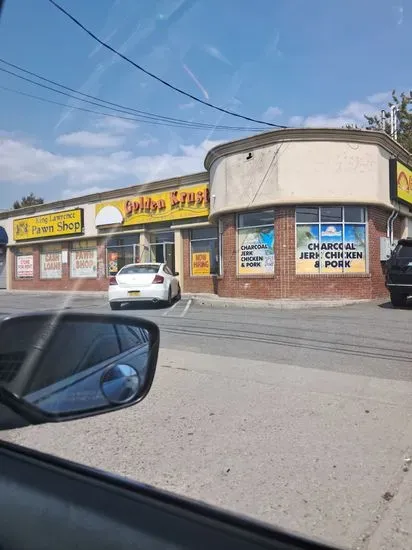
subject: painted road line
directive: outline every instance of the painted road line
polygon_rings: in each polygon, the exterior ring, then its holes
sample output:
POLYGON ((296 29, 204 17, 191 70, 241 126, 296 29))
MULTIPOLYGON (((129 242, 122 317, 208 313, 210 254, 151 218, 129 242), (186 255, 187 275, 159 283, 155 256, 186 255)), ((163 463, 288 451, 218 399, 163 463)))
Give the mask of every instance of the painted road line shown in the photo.
POLYGON ((180 302, 178 300, 174 305, 170 307, 167 311, 162 314, 162 316, 166 316, 172 311, 173 311, 180 302))
POLYGON ((189 299, 183 311, 180 315, 180 317, 184 317, 189 309, 192 302, 192 299, 189 299))

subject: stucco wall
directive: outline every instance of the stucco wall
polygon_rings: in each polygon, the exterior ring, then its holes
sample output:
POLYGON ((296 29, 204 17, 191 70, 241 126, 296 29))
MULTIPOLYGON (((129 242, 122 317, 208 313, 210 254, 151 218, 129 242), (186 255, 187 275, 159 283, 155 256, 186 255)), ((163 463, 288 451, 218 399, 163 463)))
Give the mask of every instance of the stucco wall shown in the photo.
POLYGON ((391 208, 389 193, 389 153, 377 145, 362 143, 315 141, 286 142, 253 149, 248 153, 244 152, 235 153, 219 158, 212 163, 210 176, 211 214, 213 216, 227 212, 271 205, 310 203, 319 204, 327 202, 336 204, 355 203, 374 204, 391 208))

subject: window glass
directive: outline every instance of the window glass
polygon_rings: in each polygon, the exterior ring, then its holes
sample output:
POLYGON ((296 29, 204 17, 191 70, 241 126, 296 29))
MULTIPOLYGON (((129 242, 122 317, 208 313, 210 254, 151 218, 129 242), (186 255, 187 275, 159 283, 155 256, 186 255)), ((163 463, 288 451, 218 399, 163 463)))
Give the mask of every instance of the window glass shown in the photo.
POLYGON ((340 207, 322 207, 321 210, 321 222, 326 223, 341 222, 342 220, 342 208, 340 207))
POLYGON ((21 248, 16 251, 15 260, 15 275, 16 279, 29 279, 34 277, 34 256, 31 248, 21 248))
POLYGON ((78 241, 72 243, 70 258, 70 278, 97 278, 97 270, 98 256, 96 247, 86 248, 87 242, 78 241))
POLYGON ((365 209, 362 207, 348 207, 348 206, 344 208, 344 210, 345 222, 358 223, 364 223, 365 221, 365 209))
POLYGON ((62 249, 61 245, 57 244, 49 244, 41 247, 40 256, 40 279, 62 279, 62 249))
POLYGON ((399 245, 396 251, 396 255, 399 259, 400 258, 412 259, 412 245, 399 245))
POLYGON ((207 227, 203 228, 196 228, 191 230, 191 241, 196 240, 205 239, 216 238, 217 234, 216 233, 216 227, 207 227))
POLYGON ((296 222, 301 223, 310 223, 315 222, 316 224, 319 220, 319 207, 300 207, 296 209, 296 222))
POLYGON ((124 267, 120 270, 119 275, 138 274, 156 274, 159 270, 159 265, 154 264, 148 265, 150 264, 139 264, 141 265, 136 265, 128 266, 124 267))
POLYGON ((239 214, 238 219, 238 227, 253 227, 269 225, 274 225, 274 210, 266 210, 264 211, 259 211, 241 214, 239 214))
POLYGON ((191 241, 190 245, 191 251, 191 276, 200 276, 215 275, 219 273, 219 246, 218 231, 216 227, 210 228, 198 228, 191 230, 190 235, 191 241))
POLYGON ((237 240, 238 244, 237 257, 237 270, 240 275, 249 275, 274 274, 274 210, 263 211, 238 215, 238 221, 237 240))
POLYGON ((366 220, 365 209, 360 207, 324 207, 320 209, 322 223, 300 223, 298 219, 306 219, 305 216, 298 216, 298 208, 296 214, 296 270, 297 274, 336 273, 365 273, 367 269, 366 251, 366 225, 358 220, 366 220), (335 223, 339 219, 345 219, 345 223, 335 223))

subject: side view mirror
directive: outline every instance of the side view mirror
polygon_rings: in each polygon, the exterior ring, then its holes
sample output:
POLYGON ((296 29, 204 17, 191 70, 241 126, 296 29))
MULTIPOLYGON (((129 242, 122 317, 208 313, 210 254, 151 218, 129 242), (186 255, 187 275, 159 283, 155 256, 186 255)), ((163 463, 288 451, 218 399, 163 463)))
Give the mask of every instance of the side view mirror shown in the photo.
POLYGON ((175 272, 174 275, 175 276, 179 276, 179 272, 175 272))
POLYGON ((154 378, 159 346, 159 329, 153 322, 123 315, 92 314, 64 311, 27 314, 9 317, 0 321, 0 402, 30 424, 65 421, 103 413, 127 407, 140 401, 148 394, 154 378))

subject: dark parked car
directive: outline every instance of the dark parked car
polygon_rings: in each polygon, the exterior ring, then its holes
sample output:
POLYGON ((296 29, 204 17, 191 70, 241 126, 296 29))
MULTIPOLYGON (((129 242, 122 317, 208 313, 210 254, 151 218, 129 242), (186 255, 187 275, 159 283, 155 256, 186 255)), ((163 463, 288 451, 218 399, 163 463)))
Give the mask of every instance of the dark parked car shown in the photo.
POLYGON ((390 293, 391 302, 394 307, 402 307, 406 305, 407 298, 412 295, 412 239, 408 238, 399 240, 397 245, 388 261, 386 265, 386 286, 390 293))

